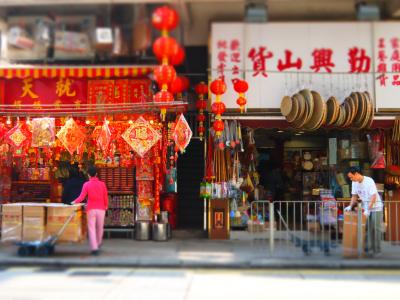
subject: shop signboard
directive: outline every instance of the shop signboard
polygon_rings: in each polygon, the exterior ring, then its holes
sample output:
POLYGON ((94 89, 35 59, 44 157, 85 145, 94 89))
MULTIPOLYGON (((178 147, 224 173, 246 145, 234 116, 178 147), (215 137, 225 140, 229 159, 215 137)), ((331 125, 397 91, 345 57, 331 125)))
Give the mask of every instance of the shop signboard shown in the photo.
POLYGON ((86 104, 87 98, 87 84, 86 80, 63 78, 57 78, 51 79, 45 78, 39 79, 35 79, 31 77, 27 77, 23 79, 15 78, 6 80, 5 85, 5 104, 14 105, 15 109, 20 109, 24 111, 37 110, 45 111, 50 109, 61 110, 64 105, 68 105, 72 108, 81 108, 82 104, 86 104))
POLYGON ((317 90, 325 99, 334 94, 341 102, 354 90, 368 91, 372 94, 376 95, 378 108, 382 109, 389 104, 394 108, 400 109, 400 101, 395 102, 394 95, 400 91, 400 69, 394 60, 398 58, 397 39, 400 35, 400 23, 341 22, 305 23, 274 23, 256 24, 234 23, 216 23, 212 25, 211 51, 212 55, 212 78, 223 76, 228 84, 227 93, 223 95, 223 100, 228 108, 237 108, 236 100, 237 96, 230 81, 235 78, 244 78, 248 81, 250 89, 246 95, 249 109, 279 109, 281 100, 284 95, 291 95, 305 87, 317 90), (383 73, 383 78, 388 77, 386 85, 382 85, 382 72, 377 69, 379 56, 377 49, 382 38, 385 39, 387 50, 387 69, 383 73), (394 100, 390 103, 385 101, 388 95, 394 100), (393 71, 399 74, 388 74, 393 71))

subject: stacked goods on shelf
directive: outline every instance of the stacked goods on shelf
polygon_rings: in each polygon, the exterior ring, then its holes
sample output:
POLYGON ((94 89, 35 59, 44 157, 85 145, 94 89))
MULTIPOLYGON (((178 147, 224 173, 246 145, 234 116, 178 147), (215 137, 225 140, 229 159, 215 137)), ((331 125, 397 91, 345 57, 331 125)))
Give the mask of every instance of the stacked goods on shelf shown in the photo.
POLYGON ((109 191, 124 192, 133 192, 134 182, 134 175, 133 168, 117 167, 119 168, 99 168, 98 174, 100 180, 104 181, 109 191))
POLYGON ((105 226, 117 226, 115 227, 121 226, 125 227, 128 226, 132 226, 134 223, 134 216, 133 212, 134 204, 134 195, 109 195, 109 208, 106 213, 105 226))
POLYGON ((2 235, 1 239, 3 242, 30 241, 41 241, 49 236, 57 234, 68 218, 75 210, 76 214, 67 226, 59 241, 70 242, 77 242, 86 239, 86 222, 81 204, 76 205, 50 204, 19 203, 17 204, 3 204, 2 235))
POLYGON ((353 92, 340 104, 338 100, 333 96, 325 102, 321 95, 315 91, 311 91, 307 89, 303 89, 291 97, 287 96, 283 97, 280 108, 282 114, 291 125, 295 128, 309 130, 311 131, 316 130, 325 125, 340 128, 370 128, 374 117, 374 102, 371 96, 368 92, 353 92))
POLYGON ((11 198, 12 202, 19 202, 28 200, 34 202, 49 202, 51 197, 51 186, 50 182, 42 181, 44 182, 26 181, 13 181, 12 183, 11 198))
POLYGON ((118 210, 109 210, 106 212, 105 225, 106 226, 125 227, 134 225, 134 215, 131 209, 120 209, 118 210))

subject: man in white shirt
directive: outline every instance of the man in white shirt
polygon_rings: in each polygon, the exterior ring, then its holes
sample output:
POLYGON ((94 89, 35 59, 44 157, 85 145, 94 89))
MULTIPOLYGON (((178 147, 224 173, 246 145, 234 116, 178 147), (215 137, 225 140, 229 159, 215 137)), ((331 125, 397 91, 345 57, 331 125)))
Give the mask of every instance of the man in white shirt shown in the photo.
POLYGON ((352 182, 352 196, 350 205, 344 209, 347 211, 352 210, 357 204, 357 198, 361 198, 363 211, 367 218, 366 239, 366 252, 371 251, 375 254, 380 253, 381 249, 380 246, 381 234, 382 236, 381 229, 383 217, 383 204, 380 196, 377 191, 376 185, 373 179, 367 176, 363 176, 359 167, 351 167, 347 175, 352 182))

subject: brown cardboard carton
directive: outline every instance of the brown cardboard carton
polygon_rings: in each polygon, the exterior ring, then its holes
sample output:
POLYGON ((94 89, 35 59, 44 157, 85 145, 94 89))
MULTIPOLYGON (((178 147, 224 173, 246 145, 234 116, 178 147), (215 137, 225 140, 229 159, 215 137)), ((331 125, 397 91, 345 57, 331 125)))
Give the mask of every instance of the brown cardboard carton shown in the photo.
POLYGON ((23 225, 22 236, 24 241, 39 241, 43 240, 46 236, 46 207, 43 205, 29 205, 25 204, 23 207, 23 225))
POLYGON ((320 223, 318 222, 312 221, 308 221, 307 224, 307 230, 311 232, 320 232, 321 230, 320 223))
POLYGON ((72 205, 50 204, 47 208, 47 233, 50 235, 56 235, 73 212, 76 211, 76 213, 65 229, 65 230, 58 240, 61 242, 82 242, 86 237, 85 213, 82 210, 82 205, 72 205))
POLYGON ((22 235, 22 215, 23 217, 22 205, 16 204, 3 204, 2 207, 2 219, 1 238, 2 242, 12 242, 21 241, 22 235))
MULTIPOLYGON (((357 226, 358 214, 357 212, 344 212, 343 235, 343 256, 347 258, 358 258, 358 245, 357 236, 358 230, 357 226)), ((366 225, 366 217, 362 214, 362 234, 361 232, 362 240, 362 251, 364 252, 365 235, 366 225)))

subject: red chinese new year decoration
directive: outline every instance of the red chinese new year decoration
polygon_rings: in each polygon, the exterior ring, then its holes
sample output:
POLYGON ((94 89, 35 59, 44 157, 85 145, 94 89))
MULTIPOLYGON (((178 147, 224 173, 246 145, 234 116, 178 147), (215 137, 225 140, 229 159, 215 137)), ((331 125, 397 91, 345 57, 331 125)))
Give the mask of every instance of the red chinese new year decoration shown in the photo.
POLYGON ((170 61, 171 65, 177 66, 175 65, 181 65, 183 62, 185 58, 185 51, 183 47, 178 46, 177 52, 175 54, 170 57, 170 61))
POLYGON ((3 137, 7 132, 8 130, 4 123, 0 123, 0 141, 1 141, 3 137))
POLYGON ((236 102, 239 106, 240 107, 240 111, 242 114, 245 110, 245 106, 247 102, 247 101, 244 94, 247 92, 248 88, 248 84, 245 80, 237 79, 232 80, 232 81, 234 85, 234 88, 237 93, 239 93, 239 97, 236 102))
POLYGON ((72 156, 75 151, 79 153, 86 138, 86 136, 83 131, 80 127, 74 120, 75 119, 71 118, 67 120, 65 124, 56 135, 57 137, 72 156))
POLYGON ((204 123, 206 119, 204 112, 206 110, 207 106, 207 102, 204 98, 208 93, 208 85, 203 82, 201 82, 195 86, 195 91, 198 96, 198 99, 196 103, 196 107, 199 111, 199 114, 197 118, 198 122, 199 122, 198 127, 198 133, 201 141, 203 138, 205 130, 204 123))
POLYGON ((225 110, 225 106, 221 101, 221 95, 225 93, 227 88, 225 82, 221 79, 216 79, 211 83, 210 88, 211 92, 216 95, 216 99, 212 106, 214 108, 215 118, 216 119, 214 122, 213 127, 217 136, 219 137, 224 129, 224 123, 221 119, 221 115, 225 110))
POLYGON ((179 22, 179 16, 176 11, 167 6, 163 6, 158 8, 153 12, 152 17, 152 23, 153 27, 161 31, 170 31, 174 29, 175 29, 179 22))
POLYGON ((47 147, 51 146, 54 142, 55 138, 55 119, 53 118, 34 118, 32 121, 32 147, 47 147))
POLYGON ((161 65, 157 67, 156 67, 154 71, 154 75, 155 79, 159 85, 160 85, 163 90, 167 90, 168 89, 168 85, 172 83, 176 77, 176 72, 173 66, 167 65, 161 65))
POLYGON ((180 114, 180 115, 177 122, 176 123, 175 128, 173 134, 173 138, 175 142, 175 144, 182 153, 183 153, 185 149, 189 143, 192 136, 192 132, 183 114, 180 114))
MULTIPOLYGON (((161 88, 163 93, 157 93, 154 100, 158 103, 160 99, 168 100, 165 102, 173 101, 173 96, 171 100, 168 91, 169 85, 173 82, 176 76, 176 72, 172 65, 177 65, 182 63, 184 58, 184 50, 179 45, 175 39, 169 37, 169 31, 174 29, 178 25, 179 17, 176 11, 167 6, 162 6, 155 10, 152 15, 152 23, 155 28, 161 31, 162 36, 155 41, 153 45, 153 51, 158 59, 162 61, 162 65, 157 68, 154 73, 155 79, 161 88)), ((161 105, 161 117, 164 122, 165 119, 166 111, 166 107, 161 105)), ((179 83, 175 83, 173 94, 176 90, 178 94, 180 89, 179 83)))
POLYGON ((122 135, 122 137, 140 157, 143 157, 158 141, 161 137, 159 133, 153 128, 149 122, 145 120, 141 115, 122 135))
POLYGON ((173 95, 173 94, 167 91, 162 90, 158 92, 157 92, 155 96, 155 102, 159 102, 163 103, 168 102, 172 102, 174 100, 173 95))
POLYGON ((177 94, 178 98, 182 98, 182 95, 181 95, 184 90, 184 81, 181 76, 177 76, 171 83, 170 85, 170 89, 171 93, 176 94, 177 94))
POLYGON ((19 156, 22 155, 22 149, 29 147, 31 140, 31 133, 27 125, 21 122, 17 122, 17 125, 7 132, 4 136, 4 138, 5 142, 12 146, 13 151, 15 156, 19 156))
POLYGON ((111 141, 111 131, 109 127, 108 123, 105 119, 104 122, 99 132, 99 134, 96 140, 97 144, 98 147, 105 153, 107 152, 111 141))

